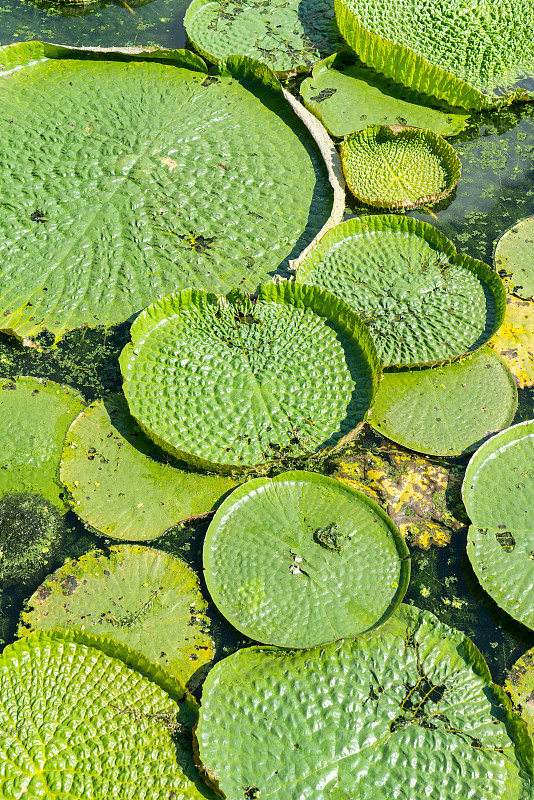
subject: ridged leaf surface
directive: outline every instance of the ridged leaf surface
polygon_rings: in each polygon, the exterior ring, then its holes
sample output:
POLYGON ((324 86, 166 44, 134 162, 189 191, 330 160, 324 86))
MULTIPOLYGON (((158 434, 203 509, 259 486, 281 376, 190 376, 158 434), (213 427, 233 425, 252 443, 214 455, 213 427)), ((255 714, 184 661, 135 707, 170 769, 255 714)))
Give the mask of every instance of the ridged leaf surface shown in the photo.
POLYGON ((486 264, 457 253, 452 243, 431 225, 411 218, 383 215, 348 220, 325 234, 304 260, 296 275, 296 282, 317 285, 341 297, 358 313, 369 328, 384 366, 430 364, 454 358, 477 349, 495 333, 504 318, 505 294, 500 278, 486 264))
POLYGON ((357 199, 369 205, 381 208, 412 208, 444 198, 452 191, 460 176, 461 164, 452 147, 441 137, 430 130, 396 125, 371 125, 346 137, 341 148, 341 160, 347 184, 357 199))
POLYGON ((82 397, 69 387, 31 377, 20 377, 14 382, 7 381, 0 385, 0 417, 2 421, 0 467, 0 495, 8 492, 40 494, 64 513, 69 507, 60 496, 62 489, 58 476, 60 453, 66 433, 72 421, 85 405, 82 397))
POLYGON ((528 778, 518 759, 532 760, 532 747, 523 724, 510 713, 510 703, 503 691, 491 683, 490 674, 480 653, 464 635, 445 626, 429 613, 404 606, 375 633, 299 653, 256 647, 242 650, 216 665, 205 682, 197 735, 201 760, 228 800, 269 797, 275 800, 302 800, 303 796, 320 800, 385 800, 405 796, 417 800, 436 796, 445 800, 476 795, 477 800, 529 800, 530 790, 528 778))
POLYGON ((104 635, 142 653, 152 662, 160 665, 183 684, 199 682, 193 675, 212 659, 213 645, 209 635, 209 625, 205 612, 207 605, 201 594, 198 580, 192 570, 180 560, 158 550, 131 545, 111 546, 108 557, 101 551, 92 551, 75 560, 71 560, 47 578, 28 601, 28 606, 21 616, 20 636, 37 629, 80 629, 96 635, 104 635))
POLYGON ((420 104, 421 97, 413 95, 405 88, 385 79, 373 71, 357 63, 345 53, 340 53, 323 60, 313 68, 312 75, 301 84, 300 91, 305 104, 322 122, 332 136, 342 138, 371 124, 380 125, 406 125, 429 129, 444 136, 456 134, 465 128, 469 117, 464 114, 442 111, 420 104))
POLYGON ((511 697, 514 707, 526 723, 530 736, 534 741, 534 650, 531 649, 522 655, 515 663, 509 672, 506 678, 505 687, 511 697))
POLYGON ((379 72, 422 93, 468 109, 475 109, 531 97, 534 89, 534 10, 532 3, 519 0, 503 0, 497 4, 489 0, 421 0, 384 0, 378 5, 372 0, 335 0, 336 18, 343 37, 364 62, 379 72))
POLYGON ((530 300, 534 298, 534 217, 528 217, 509 228, 501 237, 497 243, 495 250, 495 264, 510 292, 524 299, 530 300))
POLYGON ((527 421, 503 430, 478 449, 469 464, 461 491, 467 512, 473 524, 469 531, 467 552, 475 572, 482 586, 507 613, 534 630, 534 597, 532 591, 534 580, 534 525, 531 518, 534 499, 534 421, 527 421))
MULTIPOLYGON (((333 198, 325 166, 309 133, 291 110, 273 76, 262 83, 261 64, 246 61, 247 79, 233 79, 227 64, 225 77, 207 78, 202 60, 190 53, 185 59, 198 61, 196 68, 184 68, 175 54, 175 64, 108 54, 104 58, 52 58, 0 75, 0 162, 0 195, 4 198, 0 213, 0 328, 21 337, 35 335, 46 327, 59 339, 64 332, 84 325, 109 325, 124 321, 156 299, 182 287, 193 286, 223 293, 239 284, 249 292, 301 251, 316 235, 329 216, 333 198)), ((236 72, 244 65, 234 62, 236 72)))
POLYGON ((339 41, 333 26, 334 9, 332 0, 247 0, 193 0, 186 13, 184 23, 189 38, 200 53, 213 62, 237 54, 249 56, 265 63, 276 72, 284 73, 296 68, 309 69, 322 57, 334 51, 339 41))
POLYGON ((517 391, 513 376, 501 358, 487 347, 462 361, 429 369, 388 373, 382 378, 369 421, 374 428, 390 439, 415 451, 438 456, 455 456, 474 451, 490 436, 511 424, 517 407, 517 391))
POLYGON ((97 402, 77 417, 69 429, 64 446, 59 475, 68 490, 75 513, 90 527, 114 539, 133 541, 145 541, 157 538, 181 521, 209 512, 221 497, 236 486, 236 482, 228 477, 203 475, 187 469, 185 463, 181 468, 161 462, 162 452, 142 431, 130 414, 123 395, 117 395, 97 402))
POLYGON ((94 800, 134 797, 138 800, 197 800, 213 797, 189 771, 186 742, 172 738, 190 715, 187 703, 179 705, 155 682, 98 649, 40 632, 6 647, 0 659, 0 799, 9 800, 45 798, 51 800, 94 800))
POLYGON ((410 570, 408 549, 394 524, 372 500, 330 478, 313 473, 297 471, 282 474, 273 479, 256 479, 235 490, 220 507, 209 527, 204 546, 204 572, 211 597, 223 615, 239 630, 254 640, 283 647, 306 648, 369 631, 384 622, 401 602, 408 585, 410 570))
POLYGON ((379 369, 376 351, 366 328, 347 305, 323 290, 286 283, 263 285, 255 303, 235 292, 224 298, 192 290, 182 291, 148 307, 132 325, 132 343, 123 350, 120 360, 126 395, 131 412, 153 439, 179 457, 206 466, 243 469, 281 457, 310 455, 350 437, 366 416, 377 387, 379 369))

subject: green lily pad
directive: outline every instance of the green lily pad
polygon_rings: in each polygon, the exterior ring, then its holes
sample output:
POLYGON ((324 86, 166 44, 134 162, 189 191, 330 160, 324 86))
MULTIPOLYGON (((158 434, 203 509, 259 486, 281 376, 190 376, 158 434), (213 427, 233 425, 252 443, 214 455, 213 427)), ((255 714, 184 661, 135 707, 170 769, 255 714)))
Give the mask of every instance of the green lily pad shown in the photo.
POLYGON ((530 300, 534 299, 534 217, 530 217, 515 224, 504 233, 497 243, 495 250, 495 264, 509 291, 523 299, 530 300))
POLYGON ((196 49, 210 61, 217 61, 239 53, 259 60, 281 75, 293 69, 309 69, 322 57, 333 52, 340 41, 333 24, 334 10, 332 0, 246 0, 193 0, 186 12, 184 23, 189 38, 196 49))
POLYGON ((485 591, 511 616, 534 630, 534 597, 532 590, 534 579, 534 525, 531 520, 532 507, 534 500, 534 421, 526 421, 505 429, 485 443, 473 456, 467 469, 462 489, 464 503, 472 525, 469 531, 467 552, 476 575, 485 591))
POLYGON ((77 417, 69 429, 65 442, 59 475, 67 488, 76 514, 90 527, 114 539, 133 541, 147 541, 158 537, 181 521, 208 513, 221 497, 233 489, 238 484, 229 477, 203 475, 187 469, 186 464, 179 468, 154 460, 161 457, 161 451, 141 430, 129 413, 124 395, 117 395, 95 403, 77 417))
POLYGON ((358 313, 369 328, 384 366, 410 366, 431 365, 459 357, 475 350, 488 341, 503 322, 505 311, 505 292, 500 278, 488 265, 456 252, 452 242, 431 225, 412 218, 392 215, 373 215, 358 219, 350 219, 326 233, 304 259, 296 274, 296 283, 317 285, 343 299, 358 313))
POLYGON ((341 138, 364 128, 369 124, 382 125, 406 125, 429 129, 443 136, 450 136, 458 133, 466 127, 470 116, 462 113, 441 111, 421 104, 421 97, 412 94, 405 88, 385 79, 374 71, 363 66, 345 53, 341 52, 323 60, 314 67, 312 75, 301 84, 300 90, 305 106, 318 117, 332 136, 341 138))
POLYGON ((7 493, 28 493, 41 495, 64 514, 69 505, 62 499, 63 492, 58 476, 61 449, 68 429, 72 421, 85 405, 82 397, 69 387, 31 377, 20 377, 14 382, 0 383, 0 417, 2 421, 2 442, 0 460, 0 496, 7 493))
POLYGON ((474 451, 488 438, 512 423, 517 406, 517 390, 514 379, 503 360, 486 346, 463 361, 429 369, 385 374, 380 384, 369 422, 381 434, 410 449, 430 455, 443 456, 456 456, 474 451))
POLYGON ((411 209, 443 199, 452 191, 460 176, 461 163, 452 147, 441 137, 430 130, 396 125, 369 125, 365 129, 345 137, 341 150, 341 160, 348 187, 357 199, 368 205, 391 209, 411 209))
POLYGON ((466 109, 478 109, 532 98, 534 87, 534 7, 520 0, 504 0, 497 4, 489 0, 439 0, 423 5, 415 0, 382 0, 378 14, 374 0, 335 0, 336 21, 345 40, 364 63, 388 77, 426 95, 466 109))
POLYGON ((28 609, 22 612, 19 637, 37 629, 78 629, 98 635, 104 635, 142 653, 152 662, 160 665, 183 684, 197 685, 213 656, 213 644, 209 636, 209 625, 205 612, 207 605, 201 594, 197 577, 185 563, 167 553, 134 545, 111 546, 108 557, 97 549, 76 560, 71 560, 47 578, 28 601, 28 609))
POLYGON ((190 729, 191 704, 182 691, 180 704, 153 680, 99 649, 44 632, 38 632, 5 648, 0 658, 0 799, 17 800, 21 798, 44 798, 50 800, 93 800, 134 797, 144 800, 197 800, 214 797, 191 771, 188 745, 181 733, 190 729))
POLYGON ((219 508, 209 527, 204 544, 204 574, 211 597, 223 615, 242 633, 257 641, 292 648, 308 648, 344 637, 357 636, 382 624, 400 604, 408 586, 410 573, 409 551, 396 526, 372 500, 335 480, 313 473, 295 471, 281 474, 273 479, 258 478, 235 490, 219 508))
POLYGON ((275 800, 299 800, 303 798, 381 800, 404 796, 414 800, 476 796, 478 800, 526 800, 530 795, 532 747, 523 723, 510 712, 510 703, 503 690, 493 684, 483 657, 466 636, 439 622, 432 614, 402 605, 400 610, 376 632, 311 650, 289 653, 274 649, 254 647, 241 650, 216 665, 206 679, 196 735, 200 758, 207 773, 227 798, 271 798, 275 800))
POLYGON ((522 655, 515 663, 508 674, 505 683, 505 689, 511 697, 515 711, 517 711, 525 722, 530 736, 534 741, 534 650, 530 650, 522 655))
POLYGON ((320 289, 285 282, 263 284, 256 301, 233 291, 224 298, 194 290, 184 290, 149 306, 137 319, 131 329, 132 343, 125 347, 120 358, 124 389, 131 413, 158 444, 181 459, 209 468, 241 471, 286 457, 304 457, 340 445, 352 437, 365 418, 377 388, 380 368, 375 348, 366 328, 346 304, 320 289))
POLYGON ((65 331, 84 326, 109 325, 126 320, 153 301, 183 287, 193 286, 224 293, 237 285, 250 292, 275 272, 285 273, 289 260, 297 256, 313 239, 329 218, 333 197, 326 166, 313 138, 286 100, 279 83, 267 67, 245 58, 228 59, 218 76, 207 77, 205 64, 198 56, 181 50, 139 55, 89 53, 43 45, 30 49, 16 45, 0 50, 0 60, 7 68, 0 76, 0 162, 11 165, 0 172, 0 196, 4 199, 0 221, 0 297, 1 329, 20 337, 33 337, 46 328, 59 339, 65 331))

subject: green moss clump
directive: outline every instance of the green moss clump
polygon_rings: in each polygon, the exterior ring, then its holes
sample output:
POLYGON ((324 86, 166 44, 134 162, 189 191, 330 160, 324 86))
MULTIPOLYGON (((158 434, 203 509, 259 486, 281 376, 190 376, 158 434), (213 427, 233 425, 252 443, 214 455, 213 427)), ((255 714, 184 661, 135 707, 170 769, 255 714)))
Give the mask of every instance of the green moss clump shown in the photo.
POLYGON ((5 584, 27 580, 50 562, 61 542, 63 532, 62 515, 55 507, 40 494, 24 493, 9 493, 0 498, 0 584, 5 584))

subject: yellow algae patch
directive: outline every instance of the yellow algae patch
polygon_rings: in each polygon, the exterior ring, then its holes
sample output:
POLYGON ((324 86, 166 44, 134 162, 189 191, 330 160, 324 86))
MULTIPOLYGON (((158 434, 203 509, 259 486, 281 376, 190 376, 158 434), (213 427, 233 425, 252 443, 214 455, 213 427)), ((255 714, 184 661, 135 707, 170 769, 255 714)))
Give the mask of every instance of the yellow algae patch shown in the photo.
POLYGON ((521 300, 513 296, 508 296, 505 320, 498 332, 488 344, 503 358, 512 373, 519 388, 534 386, 534 302, 521 300))
POLYGON ((408 453, 386 440, 379 440, 376 444, 364 449, 357 446, 344 453, 334 477, 367 495, 379 503, 393 520, 409 543, 426 550, 433 546, 443 547, 451 541, 451 533, 467 523, 461 501, 460 491, 463 474, 457 468, 448 469, 421 456, 408 453))

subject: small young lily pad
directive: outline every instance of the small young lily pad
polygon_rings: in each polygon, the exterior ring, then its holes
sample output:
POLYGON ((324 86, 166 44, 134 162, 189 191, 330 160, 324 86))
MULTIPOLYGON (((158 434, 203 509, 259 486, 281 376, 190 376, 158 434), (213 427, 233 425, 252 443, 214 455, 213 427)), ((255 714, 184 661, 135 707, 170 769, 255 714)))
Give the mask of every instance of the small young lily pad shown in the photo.
POLYGON ((534 299, 534 216, 516 223, 503 234, 497 243, 494 258, 496 267, 510 292, 523 299, 529 300, 534 299))
POLYGON ((238 488, 221 505, 209 527, 204 546, 204 570, 207 586, 213 600, 221 612, 238 630, 256 641, 292 648, 308 648, 344 637, 359 635, 382 624, 401 603, 409 582, 410 566, 408 549, 393 522, 371 499, 335 480, 313 473, 296 471, 281 474, 273 479, 255 479, 238 488))
POLYGON ((198 684, 202 671, 213 657, 213 644, 209 636, 209 624, 205 614, 207 604, 201 595, 198 580, 192 570, 180 560, 160 551, 135 545, 111 546, 108 557, 101 551, 93 551, 76 560, 71 560, 47 578, 28 601, 28 609, 22 612, 19 637, 39 629, 72 629, 105 636, 144 654, 153 663, 158 664, 183 684, 198 684))
POLYGON ((390 209, 411 209, 443 199, 452 191, 460 177, 461 163, 453 148, 439 135, 430 130, 398 125, 369 125, 363 130, 345 137, 341 150, 341 160, 348 187, 357 199, 368 205, 390 209))
POLYGON ((186 12, 184 23, 189 39, 198 52, 210 61, 218 61, 232 55, 245 55, 256 59, 266 64, 277 73, 283 75, 294 68, 308 70, 321 58, 333 52, 341 40, 333 24, 334 10, 332 0, 245 0, 193 0, 186 12))
POLYGON ((534 525, 531 518, 534 501, 534 420, 517 424, 500 432, 479 448, 472 458, 466 471, 462 491, 465 506, 472 524, 468 536, 467 553, 477 577, 485 591, 511 616, 534 630, 534 595, 531 588, 534 583, 534 525))
POLYGON ((129 413, 124 395, 116 395, 97 402, 81 413, 73 422, 66 437, 60 469, 60 478, 67 488, 76 514, 92 529, 118 540, 147 541, 158 537, 181 521, 209 512, 220 498, 236 486, 236 482, 228 477, 203 475, 187 469, 185 464, 180 468, 154 460, 162 457, 162 452, 141 430, 129 413))
POLYGON ((439 456, 456 456, 474 451, 488 438, 512 423, 517 406, 517 390, 514 379, 503 360, 489 348, 485 347, 462 361, 429 369, 389 373, 384 376, 379 387, 369 422, 380 433, 399 444, 421 453, 439 456))
POLYGON ((18 377, 15 382, 7 381, 0 384, 0 416, 2 423, 0 458, 0 495, 10 492, 40 494, 64 514, 68 508, 58 476, 60 455, 66 433, 72 421, 85 405, 83 398, 70 387, 32 377, 18 377))
POLYGON ((450 240, 428 223, 398 215, 372 215, 359 219, 350 219, 327 232, 305 258, 296 273, 296 284, 312 284, 331 292, 344 300, 359 314, 368 327, 384 366, 417 366, 438 364, 475 351, 492 337, 504 319, 506 298, 501 279, 488 265, 457 252, 450 240))
POLYGON ((443 136, 450 136, 458 133, 465 128, 469 118, 468 114, 439 110, 421 104, 421 96, 409 92, 406 88, 389 81, 374 71, 364 66, 346 52, 340 52, 321 61, 313 68, 312 75, 301 84, 300 90, 305 106, 319 118, 332 136, 341 138, 364 128, 369 124, 382 125, 406 125, 429 129, 443 136))
POLYGON ((534 742, 534 649, 531 649, 522 655, 515 663, 507 675, 504 687, 512 699, 513 707, 526 723, 529 734, 534 742))
POLYGON ((320 289, 285 282, 263 284, 256 300, 235 291, 223 298, 197 290, 184 290, 149 306, 137 319, 131 328, 132 342, 124 348, 120 358, 124 389, 131 412, 152 439, 177 457, 200 466, 238 472, 286 457, 306 457, 337 446, 352 437, 367 415, 378 384, 380 368, 374 344, 364 324, 345 303, 320 289))
POLYGON ((189 741, 194 706, 187 694, 168 681, 143 659, 131 653, 128 666, 121 660, 122 650, 115 656, 108 642, 103 642, 105 651, 50 632, 39 631, 6 647, 0 659, 0 800, 14 800, 20 798, 44 798, 51 800, 120 800, 127 797, 143 800, 213 800, 213 793, 193 774, 189 741))
POLYGON ((273 648, 254 647, 243 649, 216 665, 206 679, 196 735, 200 759, 207 774, 226 798, 269 798, 273 800, 324 800, 409 798, 413 800, 472 798, 479 800, 529 800, 531 787, 532 746, 523 722, 511 712, 510 702, 503 690, 492 683, 490 673, 479 651, 466 636, 438 621, 432 614, 404 605, 378 631, 311 650, 289 653, 273 648))

